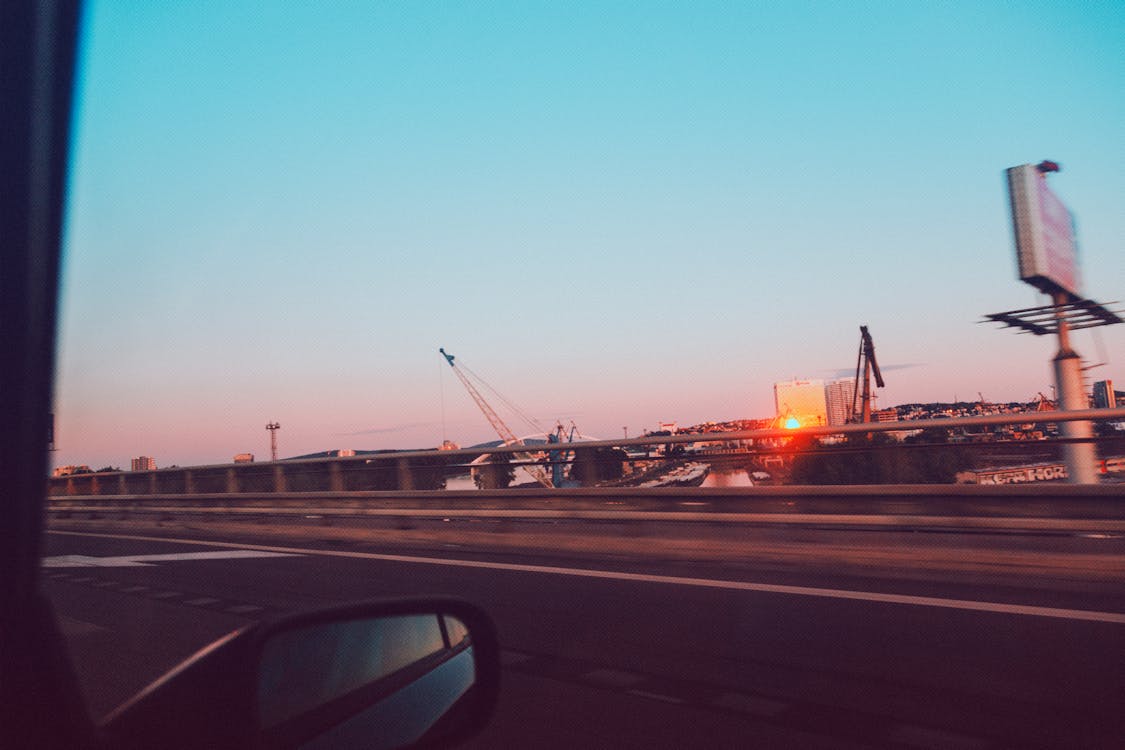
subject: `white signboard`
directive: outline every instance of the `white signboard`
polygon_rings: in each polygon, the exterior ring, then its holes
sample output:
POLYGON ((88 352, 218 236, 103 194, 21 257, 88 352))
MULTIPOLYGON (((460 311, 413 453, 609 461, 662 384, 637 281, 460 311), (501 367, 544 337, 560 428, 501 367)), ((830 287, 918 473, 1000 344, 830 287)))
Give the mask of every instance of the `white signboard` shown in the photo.
POLYGON ((1034 165, 1029 164, 1011 168, 1007 172, 1018 265, 1020 279, 1047 293, 1063 291, 1079 297, 1080 284, 1077 263, 1076 245, 1071 214, 1049 188, 1045 175, 1034 165))

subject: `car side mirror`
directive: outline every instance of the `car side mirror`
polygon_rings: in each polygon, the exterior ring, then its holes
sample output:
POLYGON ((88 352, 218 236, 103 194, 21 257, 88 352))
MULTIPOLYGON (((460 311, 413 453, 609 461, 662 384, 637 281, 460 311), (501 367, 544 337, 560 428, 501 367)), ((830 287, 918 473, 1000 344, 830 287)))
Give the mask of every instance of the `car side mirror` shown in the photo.
POLYGON ((496 702, 499 678, 499 652, 494 625, 482 610, 458 599, 430 598, 370 602, 312 612, 254 625, 236 632, 202 650, 109 716, 102 727, 102 737, 111 747, 214 748, 366 748, 373 750, 413 747, 443 747, 470 736, 487 723, 496 702))

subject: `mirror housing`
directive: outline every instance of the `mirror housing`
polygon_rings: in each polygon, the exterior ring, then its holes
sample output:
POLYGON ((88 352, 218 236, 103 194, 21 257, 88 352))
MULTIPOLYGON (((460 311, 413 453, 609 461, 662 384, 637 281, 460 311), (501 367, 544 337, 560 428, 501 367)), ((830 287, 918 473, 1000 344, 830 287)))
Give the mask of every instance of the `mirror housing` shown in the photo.
POLYGON ((471 736, 486 724, 495 706, 499 683, 499 647, 493 622, 479 607, 455 598, 435 597, 371 601, 313 611, 247 626, 205 647, 110 714, 101 727, 102 741, 115 748, 196 748, 363 747, 379 750, 404 747, 443 747, 471 736))

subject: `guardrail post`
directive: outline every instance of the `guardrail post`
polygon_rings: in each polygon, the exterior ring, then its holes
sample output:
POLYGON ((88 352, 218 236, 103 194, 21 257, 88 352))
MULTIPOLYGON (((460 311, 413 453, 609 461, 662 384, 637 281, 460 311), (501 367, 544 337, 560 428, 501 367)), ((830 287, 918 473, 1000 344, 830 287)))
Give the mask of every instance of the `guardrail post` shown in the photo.
POLYGON ((230 467, 226 469, 226 492, 229 494, 236 494, 239 490, 238 477, 234 467, 230 467))
POLYGON ((398 490, 414 490, 414 485, 413 476, 408 459, 400 458, 397 463, 398 490))
POLYGON ((286 479, 283 464, 274 464, 273 468, 274 492, 286 492, 286 479))

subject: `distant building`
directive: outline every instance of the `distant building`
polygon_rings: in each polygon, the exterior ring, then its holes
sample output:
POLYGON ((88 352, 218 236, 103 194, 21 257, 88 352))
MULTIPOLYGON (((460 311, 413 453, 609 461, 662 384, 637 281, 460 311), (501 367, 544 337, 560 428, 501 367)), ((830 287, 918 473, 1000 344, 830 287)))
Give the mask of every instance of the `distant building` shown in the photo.
POLYGON ((828 425, 841 425, 847 423, 852 416, 853 401, 855 389, 855 382, 854 378, 829 381, 824 388, 828 425))
POLYGON ((1117 403, 1116 394, 1111 380, 1107 379, 1102 381, 1095 382, 1093 386, 1093 404, 1094 408, 1116 408, 1117 403))
POLYGON ((774 384, 775 403, 777 416, 782 425, 788 427, 803 427, 829 424, 824 380, 792 380, 774 384))
POLYGON ((872 412, 871 416, 872 422, 884 423, 885 422, 893 422, 898 420, 897 410, 894 408, 889 408, 887 409, 879 410, 872 412))
POLYGON ((151 471, 157 468, 155 460, 153 457, 143 456, 131 459, 131 471, 151 471))
POLYGON ((254 461, 254 455, 249 453, 242 453, 234 456, 232 461, 235 463, 249 463, 254 461))

